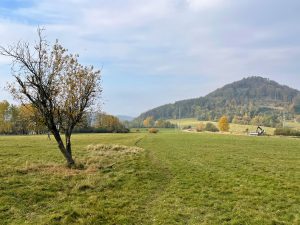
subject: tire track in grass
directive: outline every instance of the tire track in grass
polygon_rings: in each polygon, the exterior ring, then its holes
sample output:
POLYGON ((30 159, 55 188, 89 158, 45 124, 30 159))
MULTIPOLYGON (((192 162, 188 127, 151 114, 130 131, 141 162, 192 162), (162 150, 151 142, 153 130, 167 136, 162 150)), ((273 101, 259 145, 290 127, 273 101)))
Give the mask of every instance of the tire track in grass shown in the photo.
MULTIPOLYGON (((168 190, 170 185, 173 181, 172 180, 176 179, 173 172, 172 172, 168 163, 162 161, 158 156, 154 154, 155 151, 148 148, 143 148, 145 149, 146 157, 148 159, 149 167, 150 165, 152 175, 155 177, 157 186, 154 188, 152 193, 149 197, 147 201, 147 205, 145 209, 145 214, 147 218, 148 216, 147 220, 142 220, 143 224, 157 224, 158 221, 157 221, 155 213, 154 213, 157 208, 157 207, 160 202, 162 197, 168 194, 168 190)), ((143 147, 142 143, 148 139, 150 135, 145 135, 145 136, 141 138, 136 142, 136 146, 139 147, 143 147)))
POLYGON ((146 138, 146 135, 145 135, 141 137, 136 140, 134 144, 136 147, 140 147, 139 144, 142 140, 146 138))

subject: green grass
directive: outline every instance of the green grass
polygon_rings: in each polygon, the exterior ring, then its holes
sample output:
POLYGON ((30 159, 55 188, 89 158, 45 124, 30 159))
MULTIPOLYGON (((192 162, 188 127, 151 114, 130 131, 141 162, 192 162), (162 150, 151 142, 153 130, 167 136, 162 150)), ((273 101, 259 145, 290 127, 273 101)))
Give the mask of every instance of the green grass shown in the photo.
MULTIPOLYGON (((138 133, 143 134, 141 133, 145 134, 149 133, 149 129, 151 128, 132 128, 131 127, 130 132, 140 134, 138 133)), ((172 128, 173 129, 169 128, 155 128, 158 129, 159 132, 157 133, 175 133, 173 132, 178 131, 178 129, 172 128)))
POLYGON ((195 127, 201 122, 199 121, 195 118, 184 118, 182 119, 175 119, 169 120, 170 122, 174 124, 178 124, 183 127, 184 126, 190 126, 188 125, 195 127))
POLYGON ((80 170, 64 168, 64 161, 53 140, 48 142, 46 136, 0 136, 0 224, 300 224, 300 139, 284 138, 238 136, 198 133, 181 133, 165 130, 157 134, 138 133, 126 134, 107 134, 73 135, 73 142, 75 159, 85 167, 80 170), (89 144, 117 144, 129 146, 138 146, 144 149, 136 152, 86 150, 89 144))

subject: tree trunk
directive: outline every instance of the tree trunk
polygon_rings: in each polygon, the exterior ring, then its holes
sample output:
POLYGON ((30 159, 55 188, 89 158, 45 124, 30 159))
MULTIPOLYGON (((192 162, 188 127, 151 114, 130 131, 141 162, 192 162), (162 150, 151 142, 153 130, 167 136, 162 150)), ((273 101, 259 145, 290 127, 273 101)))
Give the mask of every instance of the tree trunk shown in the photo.
MULTIPOLYGON (((67 161, 68 166, 70 167, 74 165, 75 163, 75 162, 72 157, 71 148, 71 146, 70 135, 68 135, 69 142, 68 140, 66 143, 67 148, 65 147, 60 135, 58 131, 56 130, 52 130, 52 132, 58 144, 58 146, 61 152, 64 156, 67 161)), ((66 141, 67 139, 67 133, 66 135, 66 141)))
POLYGON ((66 140, 66 151, 69 158, 67 160, 69 165, 74 165, 75 163, 73 159, 72 158, 71 142, 71 134, 72 133, 66 132, 65 136, 66 140))

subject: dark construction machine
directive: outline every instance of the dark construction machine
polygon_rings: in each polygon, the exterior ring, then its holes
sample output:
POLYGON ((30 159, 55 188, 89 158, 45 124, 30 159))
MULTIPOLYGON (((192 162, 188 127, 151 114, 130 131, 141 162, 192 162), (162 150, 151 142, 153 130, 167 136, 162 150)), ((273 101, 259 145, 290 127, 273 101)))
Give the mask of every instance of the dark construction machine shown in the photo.
POLYGON ((253 131, 248 134, 251 136, 262 136, 266 133, 265 132, 261 127, 262 126, 258 126, 256 130, 257 131, 253 131))

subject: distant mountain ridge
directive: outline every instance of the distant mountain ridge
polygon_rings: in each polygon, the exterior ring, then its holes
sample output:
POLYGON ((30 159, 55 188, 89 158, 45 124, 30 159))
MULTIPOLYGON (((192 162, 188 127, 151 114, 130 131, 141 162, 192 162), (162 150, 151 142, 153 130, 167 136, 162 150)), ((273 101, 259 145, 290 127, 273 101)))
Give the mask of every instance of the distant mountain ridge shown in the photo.
POLYGON ((192 117, 197 118, 200 120, 216 120, 223 115, 227 115, 232 120, 234 116, 240 116, 249 115, 251 118, 257 115, 277 115, 277 117, 284 112, 288 117, 292 117, 294 112, 293 110, 295 99, 300 98, 300 91, 278 83, 267 78, 253 76, 234 82, 216 90, 203 97, 196 98, 179 101, 172 104, 167 104, 150 110, 141 114, 136 120, 142 120, 151 115, 155 120, 162 119, 188 118, 192 117))
POLYGON ((115 117, 119 118, 119 120, 123 122, 126 121, 131 121, 135 118, 127 115, 118 115, 115 117))

